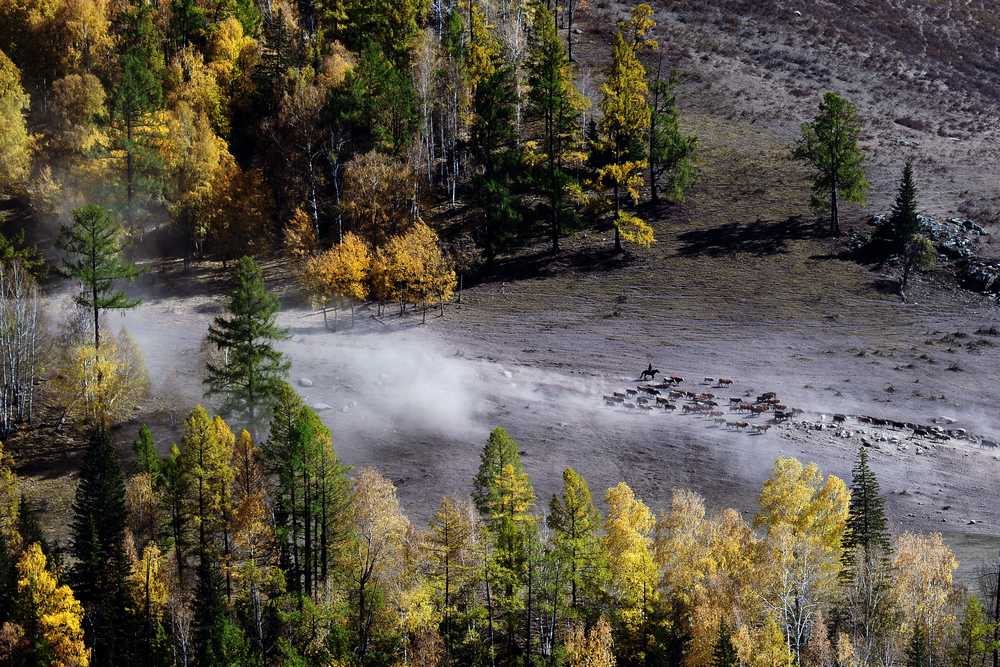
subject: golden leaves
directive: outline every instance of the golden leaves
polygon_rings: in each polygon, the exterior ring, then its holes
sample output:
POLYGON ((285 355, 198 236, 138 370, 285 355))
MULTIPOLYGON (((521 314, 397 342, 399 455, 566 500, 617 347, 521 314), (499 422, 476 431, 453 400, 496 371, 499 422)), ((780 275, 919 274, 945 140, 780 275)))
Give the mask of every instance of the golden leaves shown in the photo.
POLYGON ((624 211, 621 211, 613 223, 621 235, 622 239, 640 247, 647 248, 652 246, 655 242, 654 232, 650 225, 637 216, 624 211))
POLYGON ((48 568, 46 558, 38 544, 33 542, 24 552, 17 564, 17 598, 22 615, 28 619, 26 626, 37 632, 37 636, 28 637, 29 642, 45 644, 52 657, 51 665, 55 667, 86 667, 89 663, 89 651, 84 647, 82 626, 83 608, 67 585, 58 585, 55 577, 48 568))
POLYGON ((139 349, 123 331, 118 338, 109 337, 99 349, 86 345, 77 346, 67 350, 59 361, 59 366, 50 383, 50 390, 57 403, 65 407, 68 416, 85 424, 110 426, 129 418, 149 391, 149 381, 139 349))
POLYGON ((367 293, 367 282, 372 263, 371 253, 366 243, 354 233, 347 233, 341 243, 326 252, 308 259, 303 271, 302 280, 306 290, 316 302, 325 305, 333 299, 363 300, 367 293))

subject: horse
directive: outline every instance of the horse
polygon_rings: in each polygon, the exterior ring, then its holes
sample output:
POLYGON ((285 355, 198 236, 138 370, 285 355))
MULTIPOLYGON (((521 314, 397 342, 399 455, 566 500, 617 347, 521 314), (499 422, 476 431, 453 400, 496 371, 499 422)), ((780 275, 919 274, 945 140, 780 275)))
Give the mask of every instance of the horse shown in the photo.
POLYGON ((659 369, 654 369, 650 363, 647 369, 643 370, 640 375, 640 380, 646 380, 647 378, 650 380, 654 380, 656 375, 660 372, 659 369))

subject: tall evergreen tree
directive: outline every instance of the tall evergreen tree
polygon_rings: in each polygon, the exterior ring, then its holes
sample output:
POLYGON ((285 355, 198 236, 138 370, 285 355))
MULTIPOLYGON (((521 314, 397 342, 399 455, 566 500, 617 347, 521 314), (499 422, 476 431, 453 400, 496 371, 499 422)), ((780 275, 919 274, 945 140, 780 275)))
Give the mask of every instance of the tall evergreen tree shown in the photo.
POLYGON ((161 461, 156 451, 152 432, 147 424, 140 424, 138 435, 133 444, 133 448, 140 471, 150 474, 155 481, 159 476, 161 461))
POLYGON ((350 100, 352 128, 359 153, 375 148, 391 152, 398 156, 402 156, 412 140, 417 121, 412 81, 408 71, 387 58, 374 44, 369 43, 361 53, 358 63, 351 71, 347 81, 350 100))
POLYGON ((955 643, 951 651, 951 667, 983 667, 987 662, 987 658, 991 653, 993 646, 992 636, 998 624, 989 621, 982 603, 976 595, 970 595, 967 600, 963 616, 957 634, 955 643))
POLYGON ((493 430, 482 452, 480 469, 474 480, 473 499, 484 517, 494 548, 488 567, 488 585, 497 590, 487 602, 490 625, 496 609, 503 613, 506 627, 505 654, 509 660, 517 661, 522 648, 517 638, 520 616, 525 610, 521 593, 528 580, 531 562, 528 553, 536 538, 536 517, 530 513, 535 501, 534 491, 521 462, 518 445, 503 428, 498 427, 493 430))
POLYGON ((563 487, 561 495, 552 495, 547 523, 552 531, 556 557, 568 567, 571 605, 575 609, 579 607, 578 591, 588 574, 594 574, 600 558, 600 541, 598 533, 602 519, 593 501, 588 484, 574 469, 568 468, 562 473, 563 487))
POLYGON ((918 622, 913 626, 911 637, 905 649, 905 667, 928 667, 930 663, 929 661, 927 633, 923 623, 918 622))
POLYGON ((513 189, 515 177, 521 162, 517 142, 515 116, 515 84, 512 70, 508 67, 498 67, 491 75, 483 79, 476 88, 474 99, 474 115, 470 133, 469 149, 477 169, 473 179, 473 193, 478 207, 482 212, 483 220, 479 241, 488 262, 493 262, 497 253, 510 237, 520 217, 519 200, 513 189))
POLYGON ((96 205, 87 205, 73 211, 73 224, 62 228, 59 241, 61 248, 66 254, 64 261, 64 271, 82 284, 82 289, 75 299, 76 303, 92 311, 93 316, 95 348, 100 348, 100 326, 99 317, 102 310, 129 309, 139 304, 141 300, 131 298, 115 287, 115 281, 135 279, 139 272, 138 267, 122 257, 122 228, 115 223, 110 212, 96 205))
POLYGON ((162 78, 164 65, 161 37, 154 21, 152 3, 138 0, 118 14, 118 67, 112 86, 110 101, 111 116, 117 130, 115 145, 125 155, 126 224, 134 224, 136 192, 143 180, 153 175, 157 161, 152 139, 147 130, 151 124, 154 112, 161 107, 163 96, 162 78))
POLYGON ((714 648, 711 663, 711 667, 736 667, 739 663, 739 659, 735 648, 732 642, 731 634, 724 620, 720 620, 717 639, 714 648))
POLYGON ((286 332, 276 325, 276 315, 279 306, 276 298, 267 291, 260 268, 252 258, 244 257, 239 262, 235 271, 236 286, 230 297, 227 316, 217 317, 209 329, 208 339, 225 355, 222 363, 208 363, 206 383, 209 395, 224 395, 228 409, 246 414, 252 424, 256 422, 259 409, 268 405, 276 396, 289 365, 280 352, 274 349, 273 343, 286 337, 286 332))
POLYGON ((567 169, 567 159, 572 151, 578 151, 582 138, 580 119, 585 100, 575 87, 569 59, 558 34, 554 15, 540 4, 535 20, 533 37, 527 65, 529 89, 527 115, 536 121, 539 134, 536 138, 541 160, 535 178, 541 192, 548 200, 552 252, 558 251, 568 190, 573 180, 567 169))
POLYGON ((830 212, 830 233, 836 235, 840 233, 839 218, 839 198, 856 203, 864 202, 869 185, 863 170, 864 157, 858 144, 862 126, 855 106, 835 93, 829 92, 824 95, 817 117, 813 121, 802 126, 802 136, 794 151, 795 156, 811 165, 814 169, 812 180, 812 204, 815 210, 830 212))
POLYGON ((679 125, 679 117, 673 81, 663 73, 663 56, 661 52, 655 77, 650 86, 650 121, 648 154, 650 198, 655 205, 659 200, 661 182, 670 201, 683 201, 686 190, 691 186, 695 175, 694 155, 698 138, 683 133, 679 125))
POLYGON ((92 651, 92 664, 113 666, 128 663, 129 630, 131 622, 126 585, 129 563, 124 548, 126 517, 124 480, 110 436, 104 429, 98 429, 92 435, 82 466, 73 506, 72 531, 72 551, 76 561, 72 573, 73 589, 86 610, 86 640, 92 651))
POLYGON ((889 218, 877 231, 875 241, 881 251, 888 255, 897 255, 902 261, 902 271, 899 284, 899 292, 904 301, 909 278, 915 268, 928 268, 933 265, 936 253, 933 243, 921 234, 918 207, 918 195, 913 176, 912 163, 908 160, 904 166, 894 206, 889 218))
POLYGON ((877 477, 869 466, 867 450, 863 445, 859 450, 857 461, 852 472, 851 494, 848 517, 842 543, 842 573, 846 578, 852 576, 859 549, 866 565, 874 558, 888 559, 891 554, 891 546, 885 513, 884 500, 880 495, 877 477))
POLYGON ((472 495, 477 508, 484 515, 488 513, 490 498, 495 492, 495 481, 505 466, 509 464, 514 466, 516 472, 523 472, 523 466, 520 460, 518 444, 503 427, 495 427, 491 433, 481 455, 480 467, 473 481, 473 490, 472 495))
POLYGON ((888 235, 888 240, 891 252, 902 253, 908 241, 920 231, 918 204, 918 194, 913 177, 912 161, 907 160, 903 169, 894 206, 885 226, 885 230, 888 235))
POLYGON ((271 420, 269 437, 261 448, 262 464, 273 480, 272 495, 275 505, 275 524, 281 555, 281 567, 285 571, 288 590, 301 597, 312 597, 320 584, 325 583, 343 554, 350 535, 350 483, 347 476, 349 468, 341 463, 334 451, 331 434, 313 410, 307 407, 291 387, 282 382, 271 420))

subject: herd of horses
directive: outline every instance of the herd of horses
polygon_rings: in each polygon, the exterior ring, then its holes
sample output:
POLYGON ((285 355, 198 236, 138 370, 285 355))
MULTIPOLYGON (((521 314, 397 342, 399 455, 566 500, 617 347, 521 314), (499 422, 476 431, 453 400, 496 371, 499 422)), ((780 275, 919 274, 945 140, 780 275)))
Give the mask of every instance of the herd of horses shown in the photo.
MULTIPOLYGON (((790 408, 780 401, 775 392, 766 392, 753 398, 749 391, 742 396, 728 397, 728 412, 721 407, 723 399, 710 391, 684 389, 685 379, 681 376, 663 374, 651 364, 641 372, 636 386, 603 397, 606 405, 642 412, 664 411, 671 412, 679 410, 682 414, 699 416, 711 420, 716 426, 763 435, 774 424, 788 420, 801 411, 790 408), (772 418, 764 423, 748 420, 763 416, 772 418), (655 385, 646 382, 655 382, 656 375, 661 375, 661 381, 655 385)), ((715 389, 729 389, 735 382, 729 378, 704 377, 702 385, 715 389)))
MULTIPOLYGON (((694 390, 682 388, 686 380, 681 376, 664 374, 650 364, 640 374, 635 386, 603 397, 607 406, 638 412, 674 412, 710 419, 718 427, 755 434, 765 434, 773 425, 783 423, 803 413, 801 409, 791 408, 781 401, 775 392, 770 391, 754 396, 748 391, 740 395, 721 397, 707 390, 731 389, 734 383, 733 379, 705 377, 700 388, 694 390), (657 375, 661 375, 661 382, 654 384, 657 375)), ((962 428, 945 429, 937 425, 924 425, 864 415, 857 415, 853 418, 861 425, 880 429, 911 430, 915 436, 939 440, 956 439, 970 439, 970 435, 962 428)), ((827 428, 846 425, 849 416, 844 414, 820 415, 820 422, 827 422, 827 428)), ((1000 447, 1000 443, 983 439, 983 446, 1000 447)), ((823 428, 823 423, 817 423, 815 428, 823 428)))

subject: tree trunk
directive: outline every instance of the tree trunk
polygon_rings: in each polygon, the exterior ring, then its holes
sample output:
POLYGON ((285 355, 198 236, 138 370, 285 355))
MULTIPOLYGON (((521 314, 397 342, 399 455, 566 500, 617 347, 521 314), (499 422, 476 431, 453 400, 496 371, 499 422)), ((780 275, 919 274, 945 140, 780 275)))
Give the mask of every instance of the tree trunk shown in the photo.
POLYGON ((614 187, 614 218, 613 222, 614 230, 614 249, 616 253, 622 253, 622 247, 619 228, 617 224, 620 213, 620 196, 618 183, 616 183, 614 187))
POLYGON ((838 193, 837 170, 835 166, 831 179, 831 204, 830 233, 835 236, 839 236, 840 231, 839 226, 838 193))
POLYGON ((650 188, 650 200, 654 205, 659 203, 659 194, 657 188, 656 170, 658 166, 653 158, 654 152, 654 141, 656 129, 656 116, 659 105, 659 84, 662 74, 663 54, 661 49, 659 56, 656 75, 654 80, 652 101, 651 108, 648 149, 649 184, 650 188))
POLYGON ((570 62, 574 62, 573 51, 573 23, 575 11, 575 0, 567 0, 566 10, 567 18, 567 49, 568 59, 570 62))

